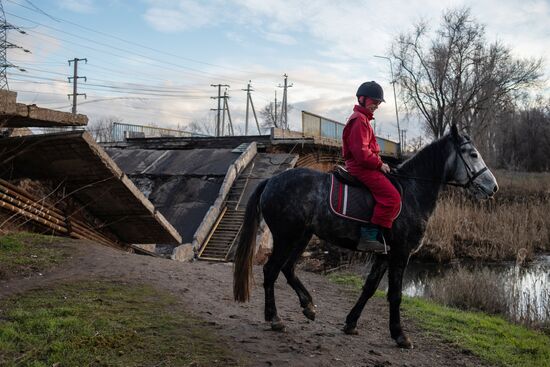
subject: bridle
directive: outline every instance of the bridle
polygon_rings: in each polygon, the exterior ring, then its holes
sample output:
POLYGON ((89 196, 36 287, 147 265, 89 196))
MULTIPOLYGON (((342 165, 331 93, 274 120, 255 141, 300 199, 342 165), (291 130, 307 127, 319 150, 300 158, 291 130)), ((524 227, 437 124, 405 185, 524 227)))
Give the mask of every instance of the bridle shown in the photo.
MULTIPOLYGON (((475 186, 474 180, 488 170, 487 165, 478 171, 476 171, 471 167, 468 164, 464 158, 461 152, 461 147, 468 144, 471 144, 471 140, 467 139, 465 141, 459 144, 455 142, 455 146, 457 155, 462 161, 466 169, 466 173, 469 180, 464 184, 457 183, 453 183, 453 186, 456 186, 466 188, 470 187, 473 183, 475 186)), ((446 184, 451 184, 450 182, 446 184)))
POLYGON ((478 171, 475 171, 467 162, 461 153, 461 149, 464 145, 471 144, 471 140, 467 139, 461 143, 454 143, 454 145, 457 157, 459 157, 464 165, 468 179, 467 183, 461 183, 450 181, 436 181, 428 178, 412 176, 404 175, 394 172, 390 172, 389 175, 400 178, 411 179, 428 182, 436 182, 445 185, 460 187, 467 189, 472 185, 477 185, 474 180, 488 170, 487 165, 478 171))

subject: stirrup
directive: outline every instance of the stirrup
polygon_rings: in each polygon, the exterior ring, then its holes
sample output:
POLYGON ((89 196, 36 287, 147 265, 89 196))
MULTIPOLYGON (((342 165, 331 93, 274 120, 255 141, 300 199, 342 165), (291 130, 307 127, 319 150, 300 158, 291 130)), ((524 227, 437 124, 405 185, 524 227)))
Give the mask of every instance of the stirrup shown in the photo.
POLYGON ((360 239, 358 244, 356 248, 357 251, 366 252, 371 252, 376 253, 387 254, 390 249, 390 247, 388 246, 382 233, 381 232, 383 242, 381 242, 377 240, 368 240, 364 239, 362 240, 360 239), (361 243, 363 243, 363 246, 361 246, 361 243), (383 250, 382 248, 381 246, 383 246, 383 250))

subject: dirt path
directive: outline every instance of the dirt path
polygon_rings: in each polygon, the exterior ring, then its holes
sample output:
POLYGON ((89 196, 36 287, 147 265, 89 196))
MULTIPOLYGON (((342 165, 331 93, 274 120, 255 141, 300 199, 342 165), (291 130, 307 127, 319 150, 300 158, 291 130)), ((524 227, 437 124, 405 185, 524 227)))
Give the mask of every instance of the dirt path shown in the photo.
POLYGON ((134 281, 152 284, 179 296, 190 311, 210 322, 217 333, 226 337, 234 346, 235 350, 245 355, 255 366, 480 366, 479 360, 450 345, 429 337, 405 319, 405 328, 415 344, 415 350, 400 350, 389 336, 387 302, 375 298, 368 304, 358 325, 360 334, 356 336, 345 335, 341 330, 346 315, 355 301, 348 291, 331 283, 321 275, 299 272, 299 276, 310 291, 317 306, 317 319, 313 322, 306 320, 301 311, 296 294, 286 283, 282 274, 276 285, 276 295, 279 314, 286 322, 287 331, 283 333, 272 332, 263 320, 263 294, 261 268, 255 269, 256 286, 250 303, 238 304, 232 301, 232 264, 213 264, 205 262, 184 263, 118 252, 95 244, 79 241, 68 241, 65 245, 75 248, 75 254, 64 266, 39 276, 0 282, 0 297, 66 280, 104 278, 120 281, 134 281))

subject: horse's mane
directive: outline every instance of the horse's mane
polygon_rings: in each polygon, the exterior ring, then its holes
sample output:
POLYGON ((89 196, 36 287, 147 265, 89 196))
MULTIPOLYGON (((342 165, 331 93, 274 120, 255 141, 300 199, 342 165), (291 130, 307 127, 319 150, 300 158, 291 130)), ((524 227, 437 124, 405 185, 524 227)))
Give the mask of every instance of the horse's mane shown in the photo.
POLYGON ((449 141, 451 138, 450 134, 447 134, 425 146, 411 157, 398 166, 397 171, 398 173, 425 177, 428 178, 442 178, 444 167, 444 163, 450 153, 449 148, 450 146, 449 141))

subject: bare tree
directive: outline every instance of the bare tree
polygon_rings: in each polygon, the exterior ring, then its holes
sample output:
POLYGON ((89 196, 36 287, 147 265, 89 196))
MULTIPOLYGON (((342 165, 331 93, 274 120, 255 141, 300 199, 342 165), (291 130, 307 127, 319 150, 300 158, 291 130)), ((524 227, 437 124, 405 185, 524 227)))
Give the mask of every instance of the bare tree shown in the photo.
MULTIPOLYGON (((280 114, 281 108, 281 104, 279 101, 277 104, 277 111, 275 111, 275 105, 273 101, 262 108, 259 112, 260 117, 262 121, 261 126, 264 130, 273 127, 279 128, 281 125, 281 118, 280 114)), ((292 104, 288 104, 287 107, 288 111, 290 111, 294 108, 292 104)))
POLYGON ((194 120, 186 126, 186 130, 192 133, 203 135, 214 136, 216 129, 216 122, 211 117, 207 117, 202 120, 194 120))
POLYGON ((91 133, 94 138, 97 142, 108 142, 113 141, 113 133, 114 123, 120 123, 123 121, 121 118, 114 116, 110 116, 108 117, 104 117, 94 120, 90 121, 86 127, 86 130, 91 133))
POLYGON ((509 48, 498 42, 488 45, 485 39, 485 28, 472 17, 468 8, 461 8, 445 12, 440 26, 432 38, 425 22, 417 24, 412 33, 399 35, 393 43, 391 53, 398 62, 396 77, 401 87, 401 93, 407 110, 417 112, 423 117, 426 132, 436 138, 443 135, 447 127, 454 123, 471 134, 484 131, 498 109, 511 102, 527 88, 537 85, 542 75, 542 59, 514 59, 509 48))
POLYGON ((494 135, 493 144, 497 153, 496 155, 495 164, 500 167, 508 169, 515 169, 523 171, 548 171, 550 167, 550 99, 539 97, 528 103, 520 109, 502 114, 498 120, 494 135))
POLYGON ((427 143, 426 139, 421 136, 417 136, 412 138, 408 140, 408 144, 406 145, 405 150, 408 153, 414 153, 418 151, 427 143))

